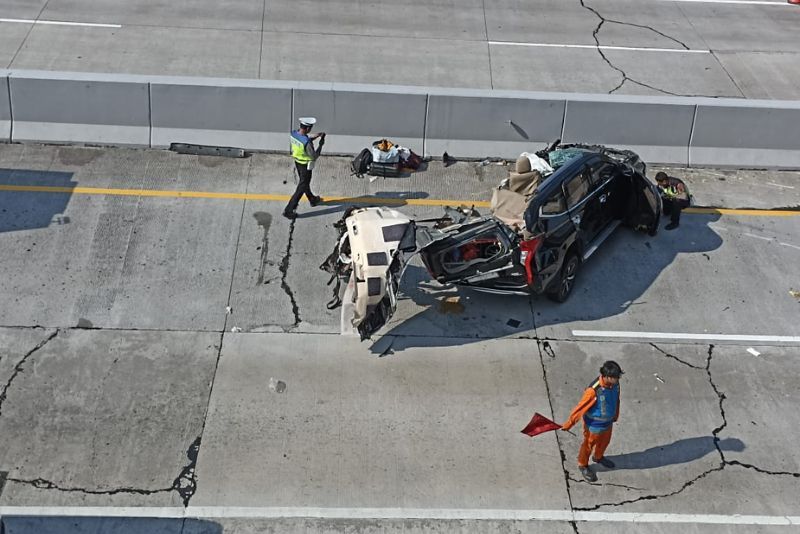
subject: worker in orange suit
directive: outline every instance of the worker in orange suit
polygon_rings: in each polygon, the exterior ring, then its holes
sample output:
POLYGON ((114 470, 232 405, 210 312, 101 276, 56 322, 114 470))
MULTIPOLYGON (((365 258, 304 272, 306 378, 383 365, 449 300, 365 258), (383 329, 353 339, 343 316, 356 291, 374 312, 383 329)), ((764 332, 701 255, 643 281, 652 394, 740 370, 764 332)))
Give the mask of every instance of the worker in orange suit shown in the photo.
POLYGON ((613 361, 606 361, 600 369, 600 376, 587 387, 580 401, 573 410, 568 419, 562 426, 562 430, 570 430, 582 417, 584 425, 584 439, 581 445, 578 456, 578 467, 585 480, 589 482, 597 482, 597 476, 588 464, 592 454, 594 462, 612 470, 616 465, 603 455, 611 440, 613 423, 618 420, 620 404, 620 389, 619 380, 623 372, 619 365, 613 361))

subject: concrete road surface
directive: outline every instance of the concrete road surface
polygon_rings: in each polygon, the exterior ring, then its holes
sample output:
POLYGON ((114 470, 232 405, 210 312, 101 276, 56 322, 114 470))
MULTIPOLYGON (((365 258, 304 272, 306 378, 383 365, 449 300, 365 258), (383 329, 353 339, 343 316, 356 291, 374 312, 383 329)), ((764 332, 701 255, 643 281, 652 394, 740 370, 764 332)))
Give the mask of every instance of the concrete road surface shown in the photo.
POLYGON ((291 161, 285 156, 257 154, 242 160, 182 155, 161 151, 0 144, 0 512, 6 533, 59 532, 271 532, 780 533, 800 530, 800 464, 796 450, 799 394, 800 306, 800 172, 667 169, 687 180, 698 205, 716 209, 687 211, 678 230, 651 237, 621 229, 583 266, 574 295, 562 306, 541 298, 491 296, 434 284, 419 263, 409 267, 396 316, 372 341, 339 335, 339 312, 325 309, 331 290, 319 265, 335 245, 332 224, 351 203, 389 204, 416 218, 436 216, 447 203, 474 204, 481 210, 508 166, 430 162, 426 170, 398 178, 370 180, 350 177, 346 158, 322 158, 312 186, 329 201, 314 209, 303 203, 294 223, 279 215, 294 187, 291 161), (598 483, 585 483, 575 465, 580 437, 559 431, 532 438, 520 433, 535 411, 562 422, 606 358, 623 366, 621 417, 608 452, 617 469, 598 468, 598 483))
POLYGON ((797 28, 800 23, 800 8, 783 0, 522 0, 384 0, 369 2, 342 0, 273 0, 181 1, 43 0, 25 2, 0 0, 0 64, 3 68, 293 80, 305 80, 509 90, 790 99, 799 98, 800 76, 797 28))

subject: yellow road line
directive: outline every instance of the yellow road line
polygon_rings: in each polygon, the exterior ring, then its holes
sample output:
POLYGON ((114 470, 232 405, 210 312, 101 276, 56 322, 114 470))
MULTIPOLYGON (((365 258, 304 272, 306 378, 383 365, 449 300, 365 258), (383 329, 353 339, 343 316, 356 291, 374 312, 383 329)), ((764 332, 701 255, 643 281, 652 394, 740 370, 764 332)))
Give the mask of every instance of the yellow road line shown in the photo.
MULTIPOLYGON (((37 186, 0 185, 0 191, 59 193, 94 195, 133 196, 154 197, 227 199, 242 200, 288 201, 291 196, 287 195, 248 193, 209 192, 203 191, 154 190, 144 189, 122 189, 79 187, 37 186)), ((331 196, 325 195, 325 202, 344 202, 361 204, 406 205, 433 206, 441 206, 466 205, 478 207, 489 207, 490 203, 486 201, 480 201, 383 197, 371 197, 367 196, 359 197, 331 196)))
POLYGON ((707 214, 737 215, 748 216, 760 216, 785 217, 800 216, 800 211, 782 210, 769 210, 747 209, 706 208, 694 208, 690 207, 683 210, 684 213, 707 214))
MULTIPOLYGON (((288 202, 290 195, 196 191, 135 189, 77 187, 40 186, 4 185, 0 184, 0 191, 80 194, 91 195, 130 196, 178 198, 196 198, 273 201, 288 202)), ((491 204, 487 201, 385 197, 375 197, 365 196, 357 197, 335 196, 325 196, 325 202, 339 203, 430 206, 446 206, 465 205, 486 208, 491 204)), ((800 216, 800 211, 780 210, 736 209, 688 207, 683 211, 687 213, 751 216, 787 217, 800 216)))

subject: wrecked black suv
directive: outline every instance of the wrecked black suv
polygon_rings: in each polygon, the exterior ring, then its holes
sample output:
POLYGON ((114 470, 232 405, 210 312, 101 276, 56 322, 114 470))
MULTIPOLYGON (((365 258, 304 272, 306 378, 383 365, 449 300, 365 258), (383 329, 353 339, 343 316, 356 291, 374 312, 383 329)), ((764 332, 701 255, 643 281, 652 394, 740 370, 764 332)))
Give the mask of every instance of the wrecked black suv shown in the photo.
POLYGON ((417 223, 395 210, 380 207, 350 208, 337 224, 339 240, 333 252, 320 267, 332 274, 331 281, 337 280, 334 298, 327 306, 332 309, 342 303, 342 333, 358 332, 364 340, 387 322, 396 308, 397 294, 404 267, 413 255, 418 253, 432 278, 443 284, 453 284, 499 294, 544 294, 558 302, 564 302, 571 293, 580 266, 620 224, 655 235, 661 212, 661 201, 656 186, 645 176, 645 164, 631 151, 584 145, 561 145, 556 143, 534 155, 522 154, 539 167, 532 172, 514 173, 495 190, 492 201, 492 215, 482 216, 471 208, 446 208, 444 216, 437 220, 417 223), (342 281, 347 282, 343 294, 339 286, 342 281))

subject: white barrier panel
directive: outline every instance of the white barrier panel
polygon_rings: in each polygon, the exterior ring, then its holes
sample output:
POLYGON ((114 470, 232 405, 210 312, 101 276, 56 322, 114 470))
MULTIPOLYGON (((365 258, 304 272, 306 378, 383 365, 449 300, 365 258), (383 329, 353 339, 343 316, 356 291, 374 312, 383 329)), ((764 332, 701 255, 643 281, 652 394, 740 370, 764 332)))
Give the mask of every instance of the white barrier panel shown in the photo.
POLYGON ((438 158, 445 152, 454 157, 482 158, 492 156, 515 159, 523 151, 533 152, 540 149, 561 135, 565 103, 563 95, 524 93, 501 91, 455 91, 430 93, 427 113, 425 153, 438 158))
POLYGON ((241 148, 255 150, 288 150, 288 136, 291 125, 292 83, 237 80, 177 78, 173 79, 154 79, 150 87, 152 122, 151 146, 156 147, 168 147, 172 143, 182 143, 241 148))
POLYGON ((755 168, 800 168, 800 102, 774 101, 727 100, 722 102, 709 99, 698 105, 691 143, 689 161, 690 165, 729 166, 755 168))
POLYGON ((8 80, 7 76, 9 72, 0 70, 0 142, 9 142, 11 138, 11 125, 12 127, 11 116, 10 99, 9 95, 8 80))
POLYGON ((647 163, 666 163, 686 165, 688 161, 688 148, 695 107, 688 98, 608 96, 572 95, 568 100, 562 142, 569 143, 601 144, 636 151, 647 163))
POLYGON ((800 102, 522 92, 326 83, 164 77, 34 71, 0 70, 0 140, 168 147, 173 142, 288 152, 288 135, 300 116, 317 116, 317 131, 330 132, 325 150, 329 153, 355 154, 379 138, 388 138, 421 154, 439 157, 446 151, 454 157, 480 158, 489 157, 515 158, 520 152, 537 150, 560 136, 564 143, 577 142, 633 149, 649 163, 785 168, 800 168, 800 137, 796 133, 800 118, 800 102))
POLYGON ((148 81, 144 77, 119 75, 111 76, 87 73, 69 73, 34 71, 11 71, 9 77, 11 108, 13 112, 12 140, 16 142, 28 141, 114 145, 149 146, 150 124, 148 81))
POLYGON ((315 116, 318 120, 315 130, 332 134, 326 141, 325 150, 330 153, 341 153, 354 154, 371 145, 375 140, 386 138, 421 154, 423 149, 426 101, 427 97, 424 88, 389 86, 385 87, 354 84, 329 84, 300 82, 294 92, 294 121, 292 127, 297 128, 296 119, 301 116, 315 116))

